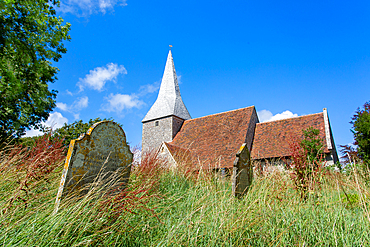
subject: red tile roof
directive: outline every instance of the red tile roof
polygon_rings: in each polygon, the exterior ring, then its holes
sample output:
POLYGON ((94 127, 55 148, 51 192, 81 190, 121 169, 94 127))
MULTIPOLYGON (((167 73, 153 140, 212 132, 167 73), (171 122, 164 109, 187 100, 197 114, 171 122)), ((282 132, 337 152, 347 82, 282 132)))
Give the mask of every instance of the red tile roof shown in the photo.
POLYGON ((193 159, 200 162, 203 165, 207 167, 226 167, 231 168, 235 159, 235 155, 242 144, 245 142, 247 133, 253 114, 256 114, 255 106, 244 108, 198 118, 185 121, 181 129, 170 144, 170 146, 175 146, 189 151, 193 159))
POLYGON ((323 140, 325 153, 329 152, 326 145, 325 136, 325 126, 323 113, 319 113, 297 117, 275 121, 259 123, 256 126, 254 138, 251 155, 252 159, 260 159, 284 157, 290 156, 289 143, 292 137, 302 138, 303 135, 302 130, 312 127, 320 130, 320 136, 323 140))
POLYGON ((174 159, 175 159, 178 164, 190 164, 194 163, 193 159, 193 155, 191 154, 190 150, 180 147, 173 145, 169 143, 164 142, 164 143, 174 159))

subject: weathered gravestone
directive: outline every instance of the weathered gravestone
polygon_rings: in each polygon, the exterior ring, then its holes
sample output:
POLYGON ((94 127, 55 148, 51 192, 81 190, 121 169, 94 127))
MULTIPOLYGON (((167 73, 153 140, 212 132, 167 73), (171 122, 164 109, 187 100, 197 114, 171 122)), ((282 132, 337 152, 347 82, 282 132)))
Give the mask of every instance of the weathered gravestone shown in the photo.
POLYGON ((116 123, 111 121, 103 121, 94 124, 87 132, 86 134, 82 134, 79 138, 71 141, 68 152, 56 200, 55 211, 57 210, 61 199, 71 192, 74 192, 82 194, 87 192, 88 185, 94 182, 98 179, 105 181, 104 179, 113 178, 112 174, 119 175, 115 177, 117 184, 124 188, 128 181, 130 173, 133 156, 126 142, 126 137, 124 132, 120 126, 116 123))
POLYGON ((233 195, 237 197, 240 197, 246 194, 252 182, 253 176, 253 171, 251 163, 250 154, 250 153, 246 144, 247 143, 243 143, 238 152, 236 155, 237 157, 234 162, 233 166, 232 189, 233 195))

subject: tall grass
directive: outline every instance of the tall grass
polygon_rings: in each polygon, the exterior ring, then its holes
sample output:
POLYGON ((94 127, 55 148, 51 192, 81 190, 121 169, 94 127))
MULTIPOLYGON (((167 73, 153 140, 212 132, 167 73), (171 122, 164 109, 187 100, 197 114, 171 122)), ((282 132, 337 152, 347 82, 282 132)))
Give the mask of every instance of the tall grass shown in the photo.
MULTIPOLYGON (((169 170, 164 162, 154 156, 144 159, 141 166, 134 166, 128 188, 117 193, 110 193, 110 189, 116 186, 94 186, 90 192, 82 198, 72 197, 63 199, 58 213, 53 214, 54 204, 61 172, 61 164, 29 191, 28 204, 18 200, 7 210, 2 210, 0 216, 0 244, 4 246, 238 246, 362 246, 370 245, 369 189, 354 169, 350 175, 327 172, 318 193, 310 194, 304 202, 286 173, 277 171, 256 177, 247 195, 241 201, 231 196, 231 180, 203 171, 196 173, 185 172, 181 169, 169 170)), ((17 179, 19 170, 11 168, 17 165, 15 157, 9 157, 10 152, 2 152, 1 157, 0 205, 2 209, 7 208, 7 203, 19 186, 17 179)))

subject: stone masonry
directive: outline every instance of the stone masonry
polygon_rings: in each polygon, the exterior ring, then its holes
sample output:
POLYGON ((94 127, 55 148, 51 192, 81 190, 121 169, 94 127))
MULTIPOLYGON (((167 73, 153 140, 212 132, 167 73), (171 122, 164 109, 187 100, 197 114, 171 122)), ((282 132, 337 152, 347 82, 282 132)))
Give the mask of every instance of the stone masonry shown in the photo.
POLYGON ((147 152, 156 149, 164 142, 172 141, 174 137, 180 129, 185 120, 192 119, 187 109, 182 100, 179 87, 171 51, 170 49, 167 59, 165 69, 157 99, 142 121, 143 125, 142 140, 142 152, 147 152))
POLYGON ((172 141, 175 136, 180 129, 184 121, 184 120, 175 116, 170 116, 150 121, 143 123, 142 136, 142 152, 148 152, 159 147, 163 141, 168 142, 172 141))

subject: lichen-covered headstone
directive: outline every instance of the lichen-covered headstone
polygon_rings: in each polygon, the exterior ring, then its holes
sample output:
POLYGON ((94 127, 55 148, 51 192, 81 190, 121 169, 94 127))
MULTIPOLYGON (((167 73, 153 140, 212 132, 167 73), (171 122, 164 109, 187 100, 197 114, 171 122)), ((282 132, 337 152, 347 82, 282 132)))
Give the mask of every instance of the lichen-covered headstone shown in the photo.
POLYGON ((126 137, 124 131, 117 123, 110 121, 103 121, 95 124, 88 130, 86 134, 82 134, 79 138, 71 141, 68 152, 56 200, 55 210, 57 210, 61 199, 71 192, 82 193, 86 193, 89 184, 99 179, 109 178, 113 174, 119 174, 116 177, 118 184, 123 187, 127 184, 130 174, 133 155, 129 147, 126 142, 126 137))
POLYGON ((233 195, 240 198, 242 196, 246 194, 252 182, 253 176, 253 171, 251 163, 250 154, 250 153, 246 144, 247 143, 243 143, 238 152, 236 155, 237 157, 234 162, 233 169, 232 185, 232 189, 233 195))

